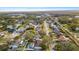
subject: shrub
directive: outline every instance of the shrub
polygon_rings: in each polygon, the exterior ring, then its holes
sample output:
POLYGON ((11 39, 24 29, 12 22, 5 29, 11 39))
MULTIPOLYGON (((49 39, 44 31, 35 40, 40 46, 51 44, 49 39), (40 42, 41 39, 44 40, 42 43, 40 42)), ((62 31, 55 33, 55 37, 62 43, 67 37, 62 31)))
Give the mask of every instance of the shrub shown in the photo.
POLYGON ((57 44, 54 49, 58 51, 79 51, 79 47, 78 47, 72 42, 57 42, 57 44))

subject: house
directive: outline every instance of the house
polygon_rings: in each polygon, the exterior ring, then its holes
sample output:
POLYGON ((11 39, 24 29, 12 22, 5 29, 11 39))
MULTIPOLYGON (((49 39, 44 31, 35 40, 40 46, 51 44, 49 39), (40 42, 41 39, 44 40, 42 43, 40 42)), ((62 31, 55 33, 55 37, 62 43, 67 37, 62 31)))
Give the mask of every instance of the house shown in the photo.
POLYGON ((50 24, 53 22, 50 20, 48 20, 47 23, 50 24))
POLYGON ((36 18, 41 18, 41 16, 36 16, 36 18))
POLYGON ((0 25, 0 29, 1 28, 4 26, 0 25))
POLYGON ((79 31, 79 27, 76 27, 75 30, 78 31, 79 31))
POLYGON ((70 20, 72 20, 71 16, 69 19, 70 20))
POLYGON ((14 44, 9 46, 10 50, 15 51, 18 47, 18 45, 14 44))
POLYGON ((16 28, 17 28, 22 24, 17 23, 16 25, 15 23, 16 28))
POLYGON ((38 32, 42 29, 41 28, 39 24, 37 25, 33 25, 36 31, 38 32))
POLYGON ((64 36, 63 34, 62 34, 58 36, 58 40, 61 41, 69 41, 69 38, 64 36))
POLYGON ((0 37, 5 35, 4 32, 0 32, 0 37))
POLYGON ((43 40, 38 37, 36 37, 34 38, 35 42, 35 46, 39 46, 41 43, 42 41, 43 40))
POLYGON ((74 16, 75 18, 79 18, 79 16, 74 16))
POLYGON ((26 29, 30 27, 31 26, 27 25, 25 27, 26 29))
POLYGON ((20 35, 20 33, 17 33, 16 31, 12 33, 12 36, 13 38, 20 35))
POLYGON ((41 47, 37 46, 39 47, 34 47, 35 52, 36 51, 39 51, 43 48, 41 47))
POLYGON ((34 43, 33 42, 29 44, 28 47, 30 48, 34 48, 34 43))
POLYGON ((13 29, 13 26, 11 25, 7 25, 7 28, 13 29))
POLYGON ((41 40, 40 39, 41 36, 38 34, 36 35, 35 36, 33 39, 37 40, 41 40))
POLYGON ((25 19, 20 19, 16 22, 19 24, 23 23, 25 19))
POLYGON ((79 38, 79 33, 75 33, 74 37, 75 36, 77 38, 79 38))
POLYGON ((24 32, 25 28, 23 27, 21 27, 15 31, 18 33, 20 33, 24 32))
POLYGON ((57 26, 52 24, 52 26, 53 32, 54 32, 58 35, 62 34, 61 33, 58 27, 57 26))
POLYGON ((7 25, 7 31, 10 32, 14 32, 15 30, 15 28, 11 25, 7 25))

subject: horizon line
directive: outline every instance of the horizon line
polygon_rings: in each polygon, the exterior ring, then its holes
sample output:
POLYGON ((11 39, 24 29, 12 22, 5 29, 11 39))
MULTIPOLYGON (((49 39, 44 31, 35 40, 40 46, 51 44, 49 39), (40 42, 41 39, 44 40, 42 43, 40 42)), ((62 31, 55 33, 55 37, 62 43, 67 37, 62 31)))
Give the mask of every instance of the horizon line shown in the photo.
POLYGON ((0 7, 0 11, 57 11, 70 10, 79 10, 79 7, 0 7))

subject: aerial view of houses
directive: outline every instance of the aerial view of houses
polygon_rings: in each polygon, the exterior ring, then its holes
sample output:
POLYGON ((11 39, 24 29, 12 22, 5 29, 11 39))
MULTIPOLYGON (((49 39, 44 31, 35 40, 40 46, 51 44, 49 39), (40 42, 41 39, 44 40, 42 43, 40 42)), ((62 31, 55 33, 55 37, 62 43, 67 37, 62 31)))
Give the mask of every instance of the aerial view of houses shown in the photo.
POLYGON ((79 51, 79 11, 40 11, 36 12, 1 12, 0 15, 0 51, 79 51))

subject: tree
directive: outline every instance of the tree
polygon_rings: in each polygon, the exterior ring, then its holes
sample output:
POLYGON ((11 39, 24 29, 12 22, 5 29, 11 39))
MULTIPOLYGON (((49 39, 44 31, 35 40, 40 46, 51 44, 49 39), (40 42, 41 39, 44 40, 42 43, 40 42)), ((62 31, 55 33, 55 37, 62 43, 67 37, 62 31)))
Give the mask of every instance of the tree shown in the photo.
POLYGON ((50 36, 44 35, 43 34, 42 41, 42 42, 40 46, 42 47, 42 50, 52 50, 52 45, 51 47, 52 43, 52 38, 50 36))
POLYGON ((29 39, 33 39, 33 38, 35 35, 36 34, 34 30, 27 30, 26 33, 26 37, 29 39))
POLYGON ((59 18, 59 22, 63 24, 66 24, 71 23, 71 19, 70 21, 68 16, 62 16, 60 17, 59 18))
POLYGON ((53 48, 57 51, 79 51, 79 47, 76 46, 73 42, 69 41, 70 42, 66 41, 64 42, 56 42, 56 46, 53 48))

